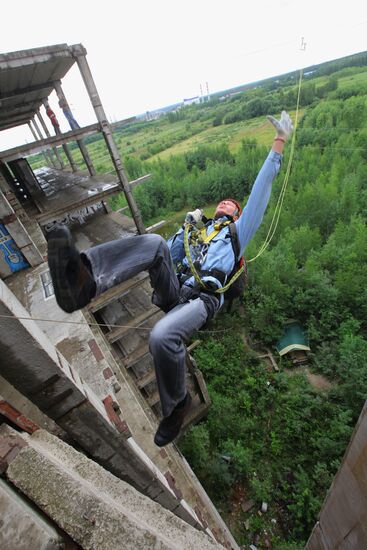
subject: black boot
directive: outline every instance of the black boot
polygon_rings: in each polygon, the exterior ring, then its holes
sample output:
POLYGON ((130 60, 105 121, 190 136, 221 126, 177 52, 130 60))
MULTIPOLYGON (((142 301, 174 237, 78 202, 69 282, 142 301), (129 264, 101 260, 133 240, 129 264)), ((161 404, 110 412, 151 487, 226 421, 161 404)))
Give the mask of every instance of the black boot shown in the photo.
POLYGON ((81 256, 74 244, 71 233, 67 227, 63 225, 58 225, 48 236, 48 261, 56 299, 58 304, 65 312, 70 313, 76 310, 81 309, 89 303, 96 293, 96 284, 93 277, 90 266, 87 266, 88 260, 83 261, 81 256))
POLYGON ((162 447, 173 441, 178 435, 182 427, 183 421, 189 410, 192 401, 191 397, 189 393, 187 393, 184 399, 179 403, 168 417, 164 418, 160 423, 157 431, 154 438, 154 441, 157 446, 162 447))

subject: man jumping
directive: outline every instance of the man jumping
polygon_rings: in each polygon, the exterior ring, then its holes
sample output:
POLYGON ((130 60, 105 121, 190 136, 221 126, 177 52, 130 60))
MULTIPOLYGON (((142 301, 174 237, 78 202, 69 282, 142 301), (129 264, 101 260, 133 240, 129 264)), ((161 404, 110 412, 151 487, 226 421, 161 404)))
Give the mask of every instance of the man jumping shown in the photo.
MULTIPOLYGON (((157 234, 136 235, 95 246, 80 253, 75 246, 67 226, 59 226, 50 233, 48 240, 48 260, 57 302, 62 309, 69 313, 84 307, 96 296, 145 270, 149 271, 153 292, 153 302, 167 314, 156 323, 150 334, 149 347, 154 363, 163 416, 154 438, 155 444, 161 447, 173 441, 179 433, 185 416, 190 406, 191 398, 186 388, 185 372, 186 342, 194 332, 203 327, 222 305, 223 297, 214 291, 226 285, 235 265, 260 225, 270 198, 272 183, 280 169, 284 145, 293 129, 289 115, 283 110, 280 120, 268 116, 276 131, 272 147, 257 177, 246 205, 242 213, 239 203, 233 199, 225 199, 218 204, 213 219, 205 224, 205 232, 207 236, 216 231, 214 238, 202 242, 190 243, 190 259, 185 255, 184 232, 182 228, 167 242, 157 234), (218 223, 227 220, 234 222, 239 245, 239 253, 236 259, 228 225, 224 225, 218 232, 218 223), (199 287, 189 269, 193 262, 197 265, 205 285, 199 287), (185 277, 181 277, 183 265, 185 277)), ((190 223, 193 230, 202 217, 202 211, 198 209, 187 214, 186 221, 190 223)))

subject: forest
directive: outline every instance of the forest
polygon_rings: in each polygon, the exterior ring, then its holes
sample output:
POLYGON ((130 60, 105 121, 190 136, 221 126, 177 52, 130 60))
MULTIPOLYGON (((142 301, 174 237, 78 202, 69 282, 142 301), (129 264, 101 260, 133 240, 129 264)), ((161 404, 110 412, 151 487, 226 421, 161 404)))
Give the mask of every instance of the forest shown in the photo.
MULTIPOLYGON (((217 318, 216 329, 229 326, 224 334, 202 334, 203 343, 195 353, 199 368, 203 371, 213 403, 207 421, 193 428, 182 443, 182 450, 218 506, 230 516, 236 493, 243 493, 258 502, 268 502, 276 528, 269 524, 269 517, 239 513, 235 521, 238 539, 248 542, 258 532, 258 548, 265 547, 266 532, 293 541, 293 547, 302 547, 314 524, 327 490, 339 464, 367 394, 366 340, 367 286, 367 231, 365 222, 367 202, 367 94, 331 92, 329 98, 316 102, 305 112, 298 131, 296 156, 277 231, 270 246, 258 260, 251 264, 249 286, 243 298, 243 309, 228 319, 217 318), (288 317, 298 319, 308 331, 312 353, 310 361, 312 371, 323 375, 331 382, 329 391, 322 392, 312 387, 301 370, 291 377, 283 365, 279 374, 271 372, 244 343, 243 332, 263 346, 274 346, 288 317)), ((154 166, 154 180, 137 195, 146 217, 167 202, 177 209, 188 205, 201 206, 226 196, 246 198, 267 151, 254 140, 245 140, 238 151, 232 155, 226 145, 200 149, 154 166), (152 194, 157 204, 152 208, 152 194)), ((282 181, 282 173, 274 186, 272 202, 263 225, 246 252, 250 258, 254 256, 265 238, 282 181)))
MULTIPOLYGON (((367 227, 367 54, 359 55, 306 70, 301 90, 300 117, 291 172, 277 230, 269 246, 260 257, 249 266, 249 280, 246 292, 230 313, 222 310, 206 331, 199 333, 200 344, 192 354, 203 373, 212 402, 207 418, 189 430, 180 442, 180 448, 241 545, 255 544, 258 549, 294 550, 303 548, 315 523, 327 491, 338 468, 367 395, 367 227), (307 366, 294 368, 289 360, 278 356, 275 347, 288 319, 297 319, 307 332, 311 349, 307 366), (277 372, 258 357, 258 350, 266 348, 272 351, 279 365, 277 372), (321 389, 310 383, 310 374, 319 375, 326 382, 321 389), (248 511, 243 504, 251 501, 255 504, 248 511), (267 504, 267 512, 261 511, 262 502, 267 504)), ((224 98, 214 97, 206 103, 188 106, 149 122, 137 122, 116 128, 115 134, 130 180, 149 172, 153 175, 148 182, 133 191, 147 225, 160 219, 177 219, 177 228, 181 225, 186 211, 199 207, 208 215, 212 214, 214 203, 225 197, 235 197, 244 203, 272 142, 273 130, 266 122, 266 114, 278 115, 285 108, 293 117, 296 106, 298 74, 294 73, 224 98)), ((253 258, 265 240, 283 181, 290 148, 287 144, 281 172, 273 185, 272 197, 262 225, 245 253, 246 258, 253 258)), ((103 159, 103 143, 93 143, 95 158, 103 159)), ((123 196, 112 199, 113 208, 120 208, 125 204, 123 196)), ((100 170, 108 171, 109 166, 101 164, 100 170)))

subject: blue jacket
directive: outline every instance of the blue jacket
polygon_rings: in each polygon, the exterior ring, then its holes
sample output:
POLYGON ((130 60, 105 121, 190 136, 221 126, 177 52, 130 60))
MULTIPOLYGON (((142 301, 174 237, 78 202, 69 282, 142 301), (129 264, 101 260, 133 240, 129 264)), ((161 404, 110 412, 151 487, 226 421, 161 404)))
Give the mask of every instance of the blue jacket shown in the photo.
MULTIPOLYGON (((272 183, 280 169, 282 156, 276 152, 270 151, 256 179, 246 205, 239 219, 235 221, 240 247, 240 255, 243 255, 246 247, 254 235, 261 223, 270 198, 272 183)), ((212 240, 206 254, 202 255, 201 247, 189 246, 193 261, 199 259, 202 271, 209 271, 215 269, 219 270, 229 276, 235 266, 235 258, 229 235, 229 229, 226 225, 212 240)), ((167 241, 172 259, 174 264, 182 263, 184 265, 188 265, 184 249, 184 230, 181 228, 174 236, 167 241)), ((221 220, 226 220, 226 217, 219 220, 213 220, 206 225, 206 232, 208 236, 214 229, 214 224, 221 220)), ((223 286, 218 280, 212 277, 203 277, 203 280, 211 280, 219 287, 223 286)), ((185 284, 191 285, 193 281, 189 279, 185 284)))

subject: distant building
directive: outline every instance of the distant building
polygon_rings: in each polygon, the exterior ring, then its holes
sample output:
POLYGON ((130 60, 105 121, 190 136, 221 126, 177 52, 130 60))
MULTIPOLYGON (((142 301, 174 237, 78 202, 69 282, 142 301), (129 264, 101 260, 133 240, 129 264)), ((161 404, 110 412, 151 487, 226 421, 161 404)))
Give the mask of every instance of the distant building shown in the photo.
POLYGON ((184 106, 194 104, 198 104, 202 101, 201 100, 199 96, 194 96, 196 97, 188 98, 183 100, 183 104, 184 106))
POLYGON ((156 120, 161 117, 164 113, 161 111, 147 111, 144 118, 147 121, 151 121, 156 120))

